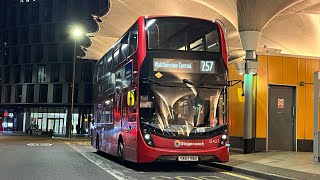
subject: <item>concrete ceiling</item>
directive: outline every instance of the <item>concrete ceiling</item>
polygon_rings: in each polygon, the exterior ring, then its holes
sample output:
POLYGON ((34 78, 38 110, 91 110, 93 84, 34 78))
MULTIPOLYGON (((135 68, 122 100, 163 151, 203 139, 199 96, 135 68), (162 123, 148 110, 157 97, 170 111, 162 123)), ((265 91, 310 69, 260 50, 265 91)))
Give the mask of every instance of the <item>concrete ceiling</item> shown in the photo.
POLYGON ((100 17, 98 23, 99 29, 95 32, 90 34, 91 45, 85 48, 85 54, 84 59, 100 59, 103 55, 126 31, 136 20, 139 16, 158 15, 170 15, 196 17, 207 19, 219 19, 224 23, 227 28, 228 43, 230 50, 230 60, 243 55, 241 43, 239 35, 239 31, 251 30, 263 32, 258 46, 258 51, 266 51, 272 49, 282 53, 306 56, 313 56, 320 57, 320 0, 159 0, 155 1, 145 0, 109 0, 109 11, 100 17))

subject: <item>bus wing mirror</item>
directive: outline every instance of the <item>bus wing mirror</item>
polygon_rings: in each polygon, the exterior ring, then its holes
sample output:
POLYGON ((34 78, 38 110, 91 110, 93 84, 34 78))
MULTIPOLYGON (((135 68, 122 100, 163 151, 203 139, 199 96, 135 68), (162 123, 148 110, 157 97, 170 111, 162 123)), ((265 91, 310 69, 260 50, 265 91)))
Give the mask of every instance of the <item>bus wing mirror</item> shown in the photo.
POLYGON ((134 91, 129 91, 127 95, 127 105, 130 106, 134 106, 135 102, 135 95, 134 91))

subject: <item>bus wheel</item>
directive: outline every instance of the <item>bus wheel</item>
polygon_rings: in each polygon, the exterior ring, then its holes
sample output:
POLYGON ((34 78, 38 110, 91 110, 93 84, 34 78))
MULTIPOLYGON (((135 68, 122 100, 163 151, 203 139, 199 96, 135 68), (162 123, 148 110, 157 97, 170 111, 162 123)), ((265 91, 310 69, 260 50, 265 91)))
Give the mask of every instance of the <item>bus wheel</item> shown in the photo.
POLYGON ((123 143, 119 142, 121 143, 118 143, 117 154, 118 160, 120 164, 123 164, 124 160, 123 155, 123 143))

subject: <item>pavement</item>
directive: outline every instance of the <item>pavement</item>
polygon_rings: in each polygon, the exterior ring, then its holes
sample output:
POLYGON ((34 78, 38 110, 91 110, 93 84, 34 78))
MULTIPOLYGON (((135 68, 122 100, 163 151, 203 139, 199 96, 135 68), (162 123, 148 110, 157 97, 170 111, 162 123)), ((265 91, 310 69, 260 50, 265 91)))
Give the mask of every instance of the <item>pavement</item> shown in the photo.
POLYGON ((231 171, 253 176, 258 177, 265 179, 309 179, 307 180, 315 179, 320 180, 320 163, 314 162, 312 152, 300 152, 278 151, 266 151, 268 152, 263 152, 247 154, 243 154, 238 152, 230 152, 230 161, 227 163, 211 163, 216 167, 231 171))

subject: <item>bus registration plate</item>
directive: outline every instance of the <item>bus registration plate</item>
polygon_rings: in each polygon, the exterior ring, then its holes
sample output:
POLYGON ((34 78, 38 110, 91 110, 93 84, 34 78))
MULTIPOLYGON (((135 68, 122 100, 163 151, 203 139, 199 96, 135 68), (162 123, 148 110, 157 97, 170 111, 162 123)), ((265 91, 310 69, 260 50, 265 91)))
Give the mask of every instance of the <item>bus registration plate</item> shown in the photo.
POLYGON ((198 161, 198 156, 178 156, 178 161, 198 161))

